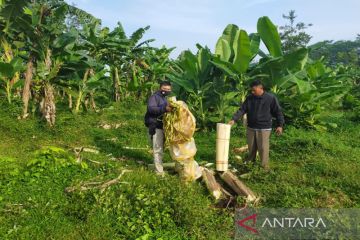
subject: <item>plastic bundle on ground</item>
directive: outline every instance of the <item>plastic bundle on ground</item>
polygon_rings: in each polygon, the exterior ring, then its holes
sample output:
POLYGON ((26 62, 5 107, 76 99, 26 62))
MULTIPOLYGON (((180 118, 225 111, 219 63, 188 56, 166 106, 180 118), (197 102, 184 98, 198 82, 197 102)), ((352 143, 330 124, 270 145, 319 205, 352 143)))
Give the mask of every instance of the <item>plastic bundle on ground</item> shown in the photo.
POLYGON ((176 162, 176 169, 179 173, 182 178, 187 181, 193 181, 200 177, 201 177, 201 171, 198 164, 194 159, 197 150, 193 136, 195 132, 196 125, 196 121, 194 117, 190 111, 187 106, 183 101, 179 101, 169 100, 169 104, 173 109, 172 111, 165 114, 164 118, 165 144, 169 149, 171 158, 176 162))

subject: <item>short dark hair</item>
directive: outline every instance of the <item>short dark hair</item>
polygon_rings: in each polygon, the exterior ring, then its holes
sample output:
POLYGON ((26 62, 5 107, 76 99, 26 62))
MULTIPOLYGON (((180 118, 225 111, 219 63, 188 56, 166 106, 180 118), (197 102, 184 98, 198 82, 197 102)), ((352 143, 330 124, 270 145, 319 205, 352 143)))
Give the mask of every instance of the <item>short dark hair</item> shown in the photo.
POLYGON ((259 80, 258 79, 253 81, 250 83, 250 86, 251 88, 256 86, 260 86, 264 87, 263 83, 259 80))
POLYGON ((171 82, 169 81, 161 81, 160 83, 160 87, 165 86, 171 86, 171 82))

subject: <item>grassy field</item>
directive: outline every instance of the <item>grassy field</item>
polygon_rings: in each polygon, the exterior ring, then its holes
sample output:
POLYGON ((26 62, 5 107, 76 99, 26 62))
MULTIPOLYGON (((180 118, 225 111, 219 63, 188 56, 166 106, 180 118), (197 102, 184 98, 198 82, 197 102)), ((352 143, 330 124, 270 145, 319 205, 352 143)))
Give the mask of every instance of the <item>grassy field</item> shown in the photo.
MULTIPOLYGON (((168 174, 163 178, 157 176, 145 166, 152 161, 145 128, 143 124, 144 105, 125 102, 105 109, 98 113, 87 113, 76 115, 59 109, 56 128, 49 128, 35 117, 26 121, 17 119, 20 109, 2 104, 0 111, 0 239, 215 239, 231 239, 233 232, 233 209, 217 208, 201 181, 190 184, 182 183, 176 175, 168 174), (119 183, 103 191, 96 189, 65 194, 64 189, 70 186, 76 186, 85 181, 100 182, 116 178, 125 169, 133 171, 124 174, 119 183), (88 152, 82 155, 82 164, 75 163, 74 147, 98 148, 99 154, 88 152), (116 126, 110 129, 101 128, 104 123, 116 126)), ((322 132, 286 127, 284 136, 271 138, 271 172, 266 173, 260 169, 259 164, 245 165, 232 154, 230 161, 232 167, 238 170, 238 174, 249 172, 248 178, 244 180, 248 186, 262 198, 258 207, 324 207, 329 208, 360 207, 360 125, 346 119, 341 112, 333 112, 323 116, 324 120, 338 124, 337 128, 322 132)), ((197 132, 195 138, 198 149, 196 160, 200 162, 215 162, 215 132, 197 132)), ((232 131, 231 148, 245 144, 245 129, 239 126, 232 131)), ((170 162, 170 156, 166 154, 165 160, 170 162)), ((242 200, 238 199, 240 205, 242 200)))

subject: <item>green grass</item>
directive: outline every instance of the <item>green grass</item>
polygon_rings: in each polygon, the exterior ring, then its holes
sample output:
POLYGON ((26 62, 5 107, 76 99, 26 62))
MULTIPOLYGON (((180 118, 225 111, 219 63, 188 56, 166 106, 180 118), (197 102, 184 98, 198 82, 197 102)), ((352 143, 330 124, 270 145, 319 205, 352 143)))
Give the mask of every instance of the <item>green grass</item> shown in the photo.
MULTIPOLYGON (((59 109, 56 127, 50 128, 35 116, 27 120, 17 120, 17 116, 20 112, 20 107, 2 104, 0 114, 0 239, 187 239, 231 239, 233 232, 233 209, 218 209, 201 182, 189 184, 182 183, 176 175, 168 175, 162 179, 145 167, 153 161, 148 148, 147 131, 143 124, 144 105, 125 102, 105 109, 98 113, 83 113, 76 116, 65 110, 59 109), (123 169, 133 170, 123 176, 120 184, 114 185, 103 192, 92 190, 68 194, 63 191, 67 187, 77 185, 85 181, 105 181, 117 177, 123 169), (74 157, 73 148, 82 146, 99 148, 100 154, 83 153, 83 165, 76 164, 74 157), (99 127, 100 123, 119 124, 120 128, 107 130, 99 127)), ((270 173, 265 173, 259 166, 258 162, 254 165, 245 165, 231 153, 230 161, 232 168, 238 169, 238 174, 250 172, 245 182, 257 194, 261 196, 260 207, 327 207, 331 208, 360 207, 360 126, 344 118, 341 112, 323 115, 323 120, 336 123, 340 127, 324 132, 319 132, 287 127, 283 136, 279 137, 272 135, 271 140, 270 173)), ((196 132, 195 138, 198 149, 196 160, 200 162, 215 162, 215 132, 196 132)), ((232 130, 231 148, 246 144, 244 128, 238 126, 232 130)), ((170 161, 170 157, 166 153, 164 161, 170 161)))

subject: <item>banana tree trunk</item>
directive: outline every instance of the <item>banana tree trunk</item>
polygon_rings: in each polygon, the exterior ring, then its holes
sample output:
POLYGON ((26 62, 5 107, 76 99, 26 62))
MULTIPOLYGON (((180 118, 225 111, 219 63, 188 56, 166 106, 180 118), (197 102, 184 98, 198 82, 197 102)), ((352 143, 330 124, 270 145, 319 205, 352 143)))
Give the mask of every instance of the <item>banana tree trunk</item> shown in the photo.
POLYGON ((92 92, 90 92, 90 100, 91 108, 94 109, 92 110, 96 112, 96 107, 97 109, 96 103, 94 97, 94 93, 92 92))
POLYGON ((120 100, 120 82, 118 69, 119 68, 115 67, 113 69, 113 78, 114 94, 114 98, 115 102, 121 101, 120 100))
POLYGON ((64 100, 66 96, 66 92, 64 91, 58 91, 58 95, 61 95, 61 101, 63 101, 64 100))
POLYGON ((29 116, 28 110, 29 98, 30 100, 31 92, 30 92, 33 76, 33 57, 30 57, 27 64, 27 69, 25 75, 25 80, 22 97, 23 103, 24 104, 23 109, 23 113, 22 118, 27 118, 28 114, 29 116))
POLYGON ((68 94, 68 99, 69 109, 72 109, 73 107, 72 95, 70 94, 68 94))
POLYGON ((200 104, 200 118, 202 126, 206 132, 207 131, 206 120, 207 122, 206 117, 204 110, 203 103, 203 99, 204 98, 200 97, 199 106, 200 104))
POLYGON ((54 90, 53 86, 50 85, 52 84, 47 83, 44 88, 44 95, 42 100, 40 104, 43 117, 45 118, 47 122, 51 127, 55 125, 56 113, 56 107, 55 103, 54 90))
MULTIPOLYGON (((4 54, 3 57, 6 63, 12 63, 10 62, 14 59, 14 55, 10 45, 5 39, 3 36, 0 40, 0 43, 4 54)), ((11 94, 13 85, 19 80, 19 73, 15 73, 15 75, 10 79, 6 79, 6 93, 8 102, 11 103, 12 98, 11 94)))
POLYGON ((6 87, 6 92, 8 103, 11 104, 11 89, 10 82, 7 82, 6 87))
POLYGON ((11 104, 12 100, 12 90, 13 86, 19 79, 19 73, 15 73, 14 77, 9 81, 7 81, 6 88, 6 93, 8 102, 11 104))
POLYGON ((86 96, 84 102, 84 106, 86 111, 90 110, 89 109, 89 96, 86 96))
POLYGON ((80 107, 84 94, 84 88, 86 87, 86 83, 90 72, 90 69, 87 69, 84 75, 83 79, 82 86, 79 90, 79 93, 76 101, 75 112, 76 113, 78 113, 80 109, 80 107))
POLYGON ((75 109, 75 113, 78 113, 80 109, 81 102, 83 95, 82 89, 81 91, 80 89, 76 102, 75 109))

